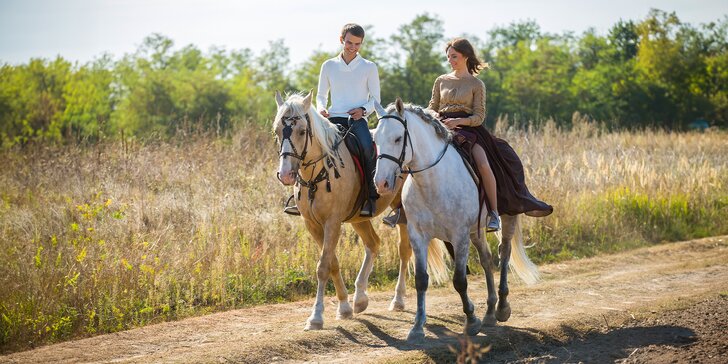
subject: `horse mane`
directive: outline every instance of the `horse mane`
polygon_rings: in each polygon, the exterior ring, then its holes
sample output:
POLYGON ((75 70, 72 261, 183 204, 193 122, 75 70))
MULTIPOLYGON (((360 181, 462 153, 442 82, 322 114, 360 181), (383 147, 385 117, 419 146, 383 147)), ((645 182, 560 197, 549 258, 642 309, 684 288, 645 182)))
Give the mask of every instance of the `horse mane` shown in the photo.
POLYGON ((290 111, 304 118, 307 113, 311 121, 311 132, 313 136, 320 145, 324 154, 328 156, 333 156, 338 155, 334 147, 339 138, 338 129, 335 125, 318 113, 311 104, 308 110, 304 110, 303 103, 305 97, 301 93, 296 93, 289 96, 284 103, 279 108, 275 117, 274 128, 280 123, 283 116, 290 111))
MULTIPOLYGON (((447 142, 452 141, 452 132, 446 128, 434 114, 434 111, 420 107, 422 106, 409 103, 404 103, 404 112, 408 111, 418 116, 423 121, 433 127, 437 136, 447 142)), ((392 113, 396 111, 395 103, 391 103, 386 108, 387 113, 392 113)))

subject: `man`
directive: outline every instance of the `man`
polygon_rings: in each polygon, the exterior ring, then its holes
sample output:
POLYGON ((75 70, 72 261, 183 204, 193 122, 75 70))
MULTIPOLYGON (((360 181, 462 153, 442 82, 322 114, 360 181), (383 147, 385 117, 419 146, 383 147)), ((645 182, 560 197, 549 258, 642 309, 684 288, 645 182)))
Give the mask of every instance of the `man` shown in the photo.
MULTIPOLYGON (((374 102, 381 102, 380 95, 380 85, 378 71, 376 64, 363 58, 358 53, 364 39, 365 31, 359 24, 346 24, 342 29, 340 39, 343 49, 337 56, 326 61, 322 65, 319 78, 317 93, 317 111, 332 122, 348 128, 351 123, 351 130, 361 144, 364 154, 362 162, 365 173, 369 191, 369 197, 364 203, 360 215, 369 217, 375 214, 375 201, 378 197, 373 182, 373 174, 375 159, 375 154, 372 138, 365 117, 374 111, 374 102), (329 92, 331 96, 331 105, 327 109, 329 92)), ((287 207, 286 213, 294 213, 298 212, 295 206, 287 207)))

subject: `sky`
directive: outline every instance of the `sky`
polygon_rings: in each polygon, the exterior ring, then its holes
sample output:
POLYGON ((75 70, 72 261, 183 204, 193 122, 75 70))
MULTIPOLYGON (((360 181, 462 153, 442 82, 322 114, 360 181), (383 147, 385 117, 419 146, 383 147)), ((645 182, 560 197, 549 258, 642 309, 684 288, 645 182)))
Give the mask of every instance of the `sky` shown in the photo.
POLYGON ((21 64, 33 58, 54 58, 59 55, 68 60, 87 63, 107 52, 117 59, 136 50, 146 36, 159 33, 172 39, 177 50, 191 43, 205 52, 213 46, 230 50, 248 48, 257 54, 268 47, 270 41, 282 39, 288 48, 292 64, 299 64, 312 55, 315 50, 335 51, 340 49, 338 38, 342 25, 351 22, 370 26, 374 36, 387 38, 401 26, 412 21, 416 15, 427 13, 442 20, 446 39, 466 34, 485 39, 487 32, 497 26, 505 26, 520 20, 534 20, 544 32, 558 33, 569 31, 579 34, 591 27, 602 35, 619 20, 642 20, 652 7, 677 14, 681 21, 695 25, 716 21, 728 16, 728 0, 612 0, 606 1, 584 0, 514 0, 504 1, 482 0, 367 0, 346 2, 330 0, 315 1, 297 0, 207 0, 0 0, 0 63, 21 64))

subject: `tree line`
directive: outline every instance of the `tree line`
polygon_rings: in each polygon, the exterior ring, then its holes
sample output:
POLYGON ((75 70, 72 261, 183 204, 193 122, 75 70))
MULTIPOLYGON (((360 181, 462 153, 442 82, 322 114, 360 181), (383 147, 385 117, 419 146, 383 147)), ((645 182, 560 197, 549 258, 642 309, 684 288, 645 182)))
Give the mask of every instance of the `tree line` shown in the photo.
MULTIPOLYGON (((652 9, 642 21, 621 20, 602 35, 591 29, 579 35, 569 32, 553 34, 542 31, 535 21, 521 21, 487 31, 482 35, 467 35, 491 68, 479 75, 487 89, 487 123, 492 124, 500 115, 534 125, 550 119, 560 126, 569 128, 574 111, 589 116, 611 128, 657 127, 681 130, 698 120, 704 124, 724 128, 728 126, 728 18, 697 26, 680 21, 676 14, 652 9)), ((0 139, 4 147, 32 142, 72 142, 125 134, 139 137, 168 136, 187 130, 225 131, 243 123, 269 123, 275 111, 274 90, 293 92, 315 89, 321 64, 337 53, 317 50, 300 65, 292 66, 284 40, 271 41, 268 48, 256 54, 249 49, 229 50, 214 47, 205 53, 192 44, 176 50, 173 41, 159 33, 147 37, 135 52, 115 61, 108 53, 84 65, 74 64, 59 56, 55 59, 31 59, 28 63, 17 65, 4 64, 0 69, 0 139)), ((444 47, 446 40, 442 19, 426 13, 401 26, 390 38, 380 38, 369 28, 362 51, 363 56, 376 62, 380 71, 383 104, 397 97, 424 106, 429 101, 433 80, 447 71, 444 47)))

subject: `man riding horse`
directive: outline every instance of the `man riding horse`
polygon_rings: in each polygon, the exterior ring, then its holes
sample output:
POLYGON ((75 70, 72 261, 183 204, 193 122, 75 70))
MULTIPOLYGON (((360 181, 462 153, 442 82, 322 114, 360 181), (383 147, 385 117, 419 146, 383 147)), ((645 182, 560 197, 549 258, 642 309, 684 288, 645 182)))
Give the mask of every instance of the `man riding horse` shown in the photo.
MULTIPOLYGON (((340 39, 343 49, 337 56, 326 61, 322 65, 319 78, 317 94, 317 111, 331 122, 349 130, 358 140, 360 151, 360 161, 362 165, 366 185, 361 187, 368 189, 368 196, 361 209, 360 216, 369 217, 376 215, 375 202, 378 197, 376 190, 373 184, 373 169, 376 157, 372 139, 365 117, 374 111, 374 102, 380 102, 380 85, 377 67, 375 63, 365 59, 358 53, 364 39, 365 31, 359 24, 346 24, 342 29, 340 39), (327 108, 329 92, 331 96, 331 106, 327 108)), ((290 214, 299 215, 298 206, 287 206, 284 211, 290 214)))

